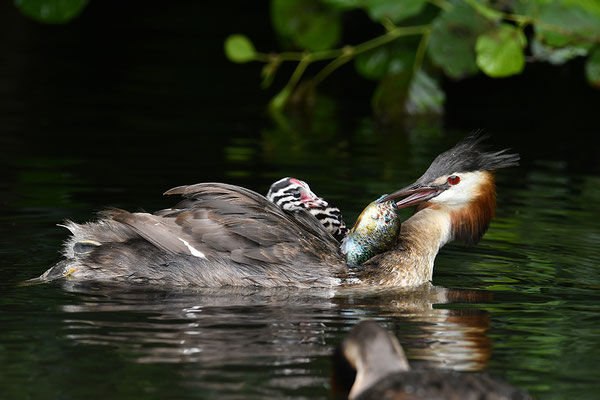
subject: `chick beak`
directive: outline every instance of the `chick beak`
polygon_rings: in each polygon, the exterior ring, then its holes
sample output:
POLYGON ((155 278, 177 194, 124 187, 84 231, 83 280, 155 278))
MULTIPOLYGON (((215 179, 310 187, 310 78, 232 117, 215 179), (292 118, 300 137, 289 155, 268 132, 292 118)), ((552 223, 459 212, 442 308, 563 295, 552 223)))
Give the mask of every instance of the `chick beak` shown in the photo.
POLYGON ((329 205, 326 201, 319 197, 311 191, 303 189, 300 190, 301 196, 300 201, 308 207, 310 208, 321 207, 326 207, 329 205))
POLYGON ((413 205, 428 201, 442 192, 447 189, 446 185, 433 186, 429 185, 412 184, 382 198, 377 201, 382 202, 393 200, 402 197, 406 197, 396 203, 396 208, 404 208, 413 205))

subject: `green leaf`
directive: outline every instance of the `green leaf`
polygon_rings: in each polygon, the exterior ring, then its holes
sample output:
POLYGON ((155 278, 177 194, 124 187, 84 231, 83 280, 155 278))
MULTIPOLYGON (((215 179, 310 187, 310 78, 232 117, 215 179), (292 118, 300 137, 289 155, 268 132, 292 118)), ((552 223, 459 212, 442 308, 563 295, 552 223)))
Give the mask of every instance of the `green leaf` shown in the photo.
POLYGON ((364 0, 322 0, 323 3, 336 10, 345 11, 361 7, 364 0))
POLYGON ((535 25, 536 37, 541 41, 549 45, 557 47, 569 45, 577 45, 587 42, 596 42, 600 40, 600 14, 593 12, 589 12, 596 10, 593 3, 589 1, 578 2, 572 1, 551 0, 540 4, 530 10, 530 16, 536 16, 541 23, 535 25))
POLYGON ((14 0, 16 7, 25 15, 37 21, 52 24, 58 24, 65 23, 78 16, 87 4, 89 0, 14 0))
POLYGON ((511 3, 510 6, 511 9, 514 14, 520 14, 532 17, 536 14, 538 9, 539 9, 539 5, 537 1, 523 0, 516 0, 511 3))
POLYGON ((386 45, 358 55, 354 61, 355 67, 358 73, 367 79, 378 80, 385 76, 388 70, 389 62, 389 49, 386 45))
POLYGON ((447 75, 453 78, 460 78, 477 73, 478 69, 475 58, 475 43, 479 34, 495 26, 493 22, 476 13, 474 9, 463 3, 457 3, 449 11, 444 11, 433 21, 431 35, 429 40, 428 53, 433 63, 442 68, 447 75))
POLYGON ((376 48, 372 50, 358 55, 355 59, 355 67, 358 73, 367 79, 378 80, 389 74, 394 74, 410 72, 414 61, 417 44, 410 43, 406 38, 401 38, 390 44, 376 48))
POLYGON ((396 0, 365 0, 363 7, 374 21, 380 22, 385 19, 388 18, 394 22, 398 22, 409 17, 419 14, 423 9, 428 0, 404 0, 400 1, 396 0))
POLYGON ((228 59, 233 62, 240 63, 245 63, 256 59, 256 52, 255 48, 250 39, 243 35, 239 34, 235 34, 227 37, 225 41, 224 47, 225 53, 228 59))
POLYGON ((428 75, 423 70, 419 70, 413 77, 409 87, 408 98, 405 105, 407 113, 411 115, 438 114, 442 113, 445 100, 445 93, 440 87, 438 82, 428 75))
POLYGON ((600 47, 597 47, 586 61, 585 70, 585 74, 589 84, 595 87, 600 89, 600 47))
POLYGON ((596 0, 562 0, 562 5, 567 7, 572 6, 577 6, 582 8, 586 11, 594 14, 600 17, 600 1, 596 0))
POLYGON ((480 36, 476 42, 477 64, 488 76, 495 77, 504 77, 520 73, 523 69, 525 64, 525 59, 523 49, 526 44, 526 39, 523 33, 512 25, 502 24, 497 28, 480 36))
POLYGON ((333 10, 316 0, 273 0, 271 4, 271 13, 273 25, 277 33, 284 38, 291 40, 294 44, 304 49, 312 51, 317 51, 329 49, 339 42, 342 30, 339 12, 333 10))

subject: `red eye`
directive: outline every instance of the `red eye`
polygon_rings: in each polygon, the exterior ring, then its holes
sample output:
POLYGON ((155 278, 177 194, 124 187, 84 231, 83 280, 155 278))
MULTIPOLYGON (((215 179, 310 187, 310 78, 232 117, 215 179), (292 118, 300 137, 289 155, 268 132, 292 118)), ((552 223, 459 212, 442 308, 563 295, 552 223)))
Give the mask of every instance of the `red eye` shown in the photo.
POLYGON ((455 185, 459 183, 460 181, 460 177, 458 176, 453 175, 453 176, 448 177, 447 182, 451 185, 455 185))

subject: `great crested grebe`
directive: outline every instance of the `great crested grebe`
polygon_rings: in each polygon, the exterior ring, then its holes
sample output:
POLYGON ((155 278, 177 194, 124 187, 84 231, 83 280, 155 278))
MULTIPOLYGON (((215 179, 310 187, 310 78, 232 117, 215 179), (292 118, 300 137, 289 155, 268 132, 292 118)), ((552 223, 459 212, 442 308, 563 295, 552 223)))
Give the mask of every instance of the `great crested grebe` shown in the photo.
POLYGON ((305 210, 288 213, 261 195, 245 188, 221 183, 205 183, 173 188, 164 194, 180 194, 185 198, 173 207, 150 214, 113 210, 103 213, 98 221, 82 224, 67 221, 64 226, 73 233, 65 244, 63 252, 65 259, 28 283, 43 282, 63 277, 78 280, 104 280, 172 286, 255 286, 271 287, 284 286, 303 287, 353 285, 370 285, 412 287, 431 280, 435 256, 442 246, 453 239, 475 244, 485 232, 493 216, 495 207, 494 169, 517 165, 519 157, 506 151, 486 152, 481 147, 482 136, 471 135, 435 159, 424 175, 413 184, 379 200, 384 201, 409 196, 397 202, 399 208, 419 204, 416 213, 402 224, 398 240, 389 250, 370 259, 357 272, 347 268, 346 261, 339 251, 339 243, 315 217, 305 210))
POLYGON ((402 348, 395 337, 373 321, 363 321, 354 327, 334 353, 331 378, 332 394, 353 400, 378 400, 382 399, 433 400, 526 400, 531 398, 527 392, 481 373, 462 373, 446 370, 411 370, 402 348))

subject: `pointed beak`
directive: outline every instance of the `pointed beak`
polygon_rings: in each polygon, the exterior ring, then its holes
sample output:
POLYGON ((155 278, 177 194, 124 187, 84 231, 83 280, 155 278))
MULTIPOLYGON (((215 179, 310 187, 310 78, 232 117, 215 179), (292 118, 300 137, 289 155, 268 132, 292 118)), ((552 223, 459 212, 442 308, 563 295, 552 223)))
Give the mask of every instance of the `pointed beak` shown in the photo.
POLYGON ((396 208, 403 208, 420 203, 425 202, 438 195, 446 189, 447 185, 435 186, 422 185, 416 184, 412 184, 388 195, 378 200, 378 203, 393 200, 401 197, 405 197, 396 203, 396 208))
POLYGON ((326 207, 329 205, 326 201, 322 199, 317 197, 318 198, 308 199, 301 199, 302 203, 306 204, 309 208, 320 207, 326 207))
POLYGON ((329 205, 326 201, 319 197, 311 191, 305 190, 301 190, 301 196, 300 201, 308 207, 310 208, 321 207, 326 207, 329 205))

